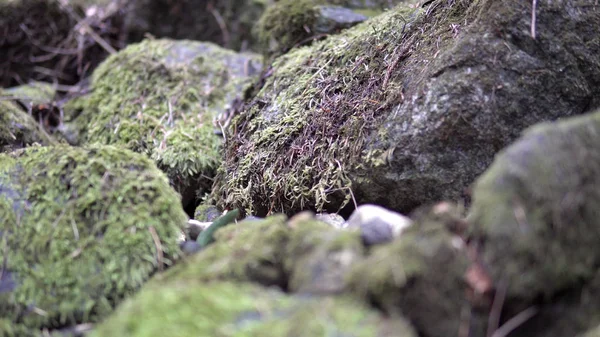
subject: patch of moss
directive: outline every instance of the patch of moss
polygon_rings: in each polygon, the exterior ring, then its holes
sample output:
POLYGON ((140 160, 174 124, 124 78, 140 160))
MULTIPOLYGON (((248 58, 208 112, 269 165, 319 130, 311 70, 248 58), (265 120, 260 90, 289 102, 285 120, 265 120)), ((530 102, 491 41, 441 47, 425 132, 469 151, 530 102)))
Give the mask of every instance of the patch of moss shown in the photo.
POLYGON ((174 267, 170 273, 163 275, 159 275, 159 279, 171 279, 176 278, 195 279, 201 281, 225 280, 246 282, 251 281, 267 286, 278 286, 283 289, 287 289, 287 273, 284 267, 284 251, 290 239, 291 231, 287 225, 285 216, 274 216, 260 221, 245 221, 227 226, 217 231, 216 236, 216 242, 203 251, 184 260, 174 267))
POLYGON ((527 301, 539 297, 549 298, 558 292, 576 285, 592 277, 600 260, 600 252, 597 248, 597 243, 600 239, 600 178, 600 112, 596 111, 587 115, 551 123, 544 123, 528 129, 520 139, 499 154, 490 168, 476 181, 469 220, 474 224, 472 235, 483 243, 483 257, 495 280, 505 280, 509 285, 507 296, 527 301))
POLYGON ((73 123, 78 126, 84 143, 115 144, 147 155, 155 161, 159 168, 166 172, 171 182, 184 198, 184 204, 205 193, 212 183, 210 179, 219 163, 222 138, 215 134, 213 118, 231 108, 234 100, 242 95, 245 88, 251 84, 261 67, 260 57, 252 54, 240 54, 220 48, 212 44, 190 41, 165 40, 149 40, 133 45, 110 57, 95 70, 92 81, 92 93, 83 100, 79 99, 66 107, 67 112, 74 116, 73 123))
POLYGON ((186 216, 181 207, 179 196, 170 188, 166 178, 149 159, 139 154, 111 146, 90 146, 86 148, 56 146, 52 147, 33 147, 0 156, 0 260, 3 264, 0 270, 11 273, 16 285, 14 289, 0 294, 0 317, 31 328, 59 327, 77 323, 97 321, 105 316, 125 297, 135 292, 156 270, 172 263, 180 254, 177 239, 186 221, 186 216))
POLYGON ((348 163, 356 163, 360 155, 364 139, 381 112, 401 100, 401 88, 381 74, 389 73, 390 58, 398 62, 406 56, 413 40, 403 35, 400 28, 411 22, 412 8, 400 6, 389 12, 311 46, 298 48, 276 59, 272 65, 272 71, 254 98, 245 106, 241 115, 233 121, 234 131, 229 137, 233 139, 226 148, 226 160, 217 179, 217 194, 212 195, 221 208, 241 208, 260 216, 274 212, 294 213, 300 209, 314 208, 320 211, 328 207, 334 212, 350 200, 351 181, 346 177, 348 163))
POLYGON ((0 90, 0 153, 4 152, 8 152, 36 143, 45 145, 54 143, 56 141, 17 103, 17 98, 16 93, 0 90))
POLYGON ((16 324, 4 318, 0 318, 0 336, 7 337, 40 337, 42 336, 41 332, 37 331, 33 329, 30 329, 20 324, 16 324))
POLYGON ((139 295, 123 304, 116 313, 96 329, 90 336, 122 336, 143 337, 175 335, 183 337, 194 336, 288 336, 341 336, 356 337, 387 336, 410 337, 416 335, 405 321, 396 321, 393 331, 384 332, 390 324, 358 303, 348 299, 340 298, 303 299, 287 295, 272 289, 266 289, 247 284, 224 282, 206 284, 190 279, 180 279, 160 286, 152 285, 143 290, 139 295))

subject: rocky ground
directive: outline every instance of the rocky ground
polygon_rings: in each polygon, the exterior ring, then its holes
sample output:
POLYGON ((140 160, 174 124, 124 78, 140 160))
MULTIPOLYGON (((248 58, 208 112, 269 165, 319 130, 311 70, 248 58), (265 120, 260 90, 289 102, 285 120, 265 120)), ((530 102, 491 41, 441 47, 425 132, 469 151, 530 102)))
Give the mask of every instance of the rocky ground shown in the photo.
POLYGON ((110 1, 0 0, 0 336, 285 336, 528 337, 599 336, 600 324, 600 212, 600 28, 600 5, 595 1, 448 0, 416 1, 332 0, 110 1))

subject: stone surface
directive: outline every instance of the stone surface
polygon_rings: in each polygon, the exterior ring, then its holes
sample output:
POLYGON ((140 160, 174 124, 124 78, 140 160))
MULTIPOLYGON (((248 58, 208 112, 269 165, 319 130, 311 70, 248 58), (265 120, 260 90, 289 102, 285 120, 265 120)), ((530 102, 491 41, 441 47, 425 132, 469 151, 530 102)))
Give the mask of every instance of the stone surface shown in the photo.
POLYGON ((0 223, 1 241, 0 257, 1 265, 0 318, 34 329, 60 327, 85 322, 94 322, 103 318, 125 297, 135 292, 155 271, 173 263, 181 254, 176 240, 187 219, 180 202, 180 197, 173 191, 164 175, 150 160, 139 154, 109 146, 92 146, 85 148, 56 146, 52 147, 32 147, 0 156, 0 223))

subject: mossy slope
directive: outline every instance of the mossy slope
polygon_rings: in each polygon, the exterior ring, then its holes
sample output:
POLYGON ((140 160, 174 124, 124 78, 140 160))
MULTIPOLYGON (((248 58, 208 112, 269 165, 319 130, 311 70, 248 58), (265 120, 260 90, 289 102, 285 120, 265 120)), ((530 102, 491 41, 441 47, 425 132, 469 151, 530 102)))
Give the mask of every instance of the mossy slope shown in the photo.
POLYGON ((201 196, 211 184, 210 179, 220 161, 219 147, 223 139, 214 133, 213 118, 231 108, 234 102, 252 82, 252 76, 259 72, 261 65, 260 57, 252 54, 240 54, 220 48, 212 44, 189 41, 149 40, 130 46, 109 58, 95 70, 92 81, 92 93, 87 97, 75 100, 65 107, 78 126, 84 143, 114 144, 149 155, 161 169, 166 172, 171 182, 182 195, 184 204, 194 199, 196 192, 201 196))
POLYGON ((166 178, 148 158, 127 150, 109 146, 91 146, 85 149, 65 146, 50 147, 33 147, 0 156, 0 258, 3 277, 11 277, 15 284, 0 292, 0 317, 31 328, 58 327, 83 322, 96 321, 108 314, 124 297, 136 291, 152 273, 164 264, 169 264, 180 255, 177 238, 186 220, 179 197, 170 187, 166 178))
POLYGON ((519 131, 537 122, 580 113, 592 106, 600 106, 600 37, 590 27, 600 25, 600 13, 569 1, 542 3, 537 6, 536 37, 531 36, 531 3, 514 0, 445 1, 436 0, 417 11, 401 6, 309 47, 298 48, 276 59, 256 96, 248 102, 237 120, 226 150, 226 160, 219 178, 216 198, 222 207, 240 207, 259 215, 283 211, 291 213, 306 208, 337 210, 351 199, 351 191, 358 203, 372 202, 405 212, 432 200, 460 197, 468 185, 491 163, 494 153, 518 136, 519 131))
POLYGON ((91 334, 90 337, 119 336, 141 337, 164 336, 224 336, 296 337, 331 336, 366 337, 384 336, 409 337, 416 336, 409 325, 401 320, 387 321, 357 303, 347 299, 324 298, 316 299, 299 298, 285 295, 277 290, 261 288, 253 285, 224 282, 204 284, 190 278, 159 285, 149 284, 139 295, 123 304, 116 313, 91 334))

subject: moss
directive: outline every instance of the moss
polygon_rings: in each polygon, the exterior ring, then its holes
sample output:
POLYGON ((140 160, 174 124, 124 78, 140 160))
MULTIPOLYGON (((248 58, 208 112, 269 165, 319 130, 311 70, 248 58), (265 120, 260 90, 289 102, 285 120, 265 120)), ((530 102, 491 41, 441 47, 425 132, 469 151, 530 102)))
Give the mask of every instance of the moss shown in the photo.
POLYGON ((544 123, 527 130, 519 140, 499 154, 490 168, 477 180, 474 190, 470 221, 474 223, 473 236, 485 243, 484 258, 494 278, 506 280, 510 286, 508 295, 525 301, 540 296, 546 298, 593 276, 600 258, 596 248, 600 236, 599 225, 600 213, 599 204, 600 172, 600 111, 585 116, 567 119, 554 123, 544 123))
POLYGON ((6 319, 0 318, 0 336, 7 337, 40 337, 42 336, 41 332, 37 331, 33 329, 29 329, 21 324, 16 324, 6 319))
POLYGON ((422 336, 444 336, 450 331, 457 332, 461 323, 461 310, 468 305, 464 291, 463 278, 467 265, 466 254, 455 247, 453 243, 454 237, 447 231, 445 224, 434 221, 414 224, 396 240, 384 245, 376 246, 367 258, 353 266, 348 280, 350 293, 361 296, 372 301, 390 315, 405 314, 422 336))
POLYGON ((15 93, 10 93, 0 89, 0 153, 7 152, 17 149, 36 143, 47 145, 56 142, 27 112, 23 110, 16 100, 15 93))
POLYGON ((57 147, 33 147, 6 155, 0 155, 0 248, 0 260, 5 262, 4 269, 13 275, 17 287, 10 293, 0 293, 1 317, 31 328, 58 327, 77 323, 97 321, 110 312, 123 298, 137 290, 154 271, 172 263, 180 254, 177 239, 187 217, 181 208, 179 196, 169 187, 166 177, 145 157, 127 150, 109 146, 92 146, 85 148, 57 147))
MULTIPOLYGON (((347 299, 324 298, 320 299, 301 299, 283 294, 279 292, 250 285, 227 282, 205 284, 189 279, 182 279, 159 286, 148 287, 132 300, 122 305, 117 313, 101 325, 91 336, 121 336, 144 337, 174 335, 183 337, 192 336, 322 336, 328 335, 353 337, 380 336, 392 336, 392 334, 380 332, 386 322, 375 314, 357 303, 347 299)), ((393 336, 409 337, 414 335, 411 328, 404 322, 396 324, 393 336)))
POLYGON ((393 56, 399 60, 405 56, 395 43, 405 41, 405 47, 410 47, 410 40, 388 27, 403 27, 411 20, 407 13, 415 11, 407 7, 399 7, 390 12, 309 47, 298 48, 276 59, 272 65, 272 72, 266 79, 264 84, 233 125, 237 128, 226 150, 226 161, 217 180, 217 193, 212 196, 222 208, 241 208, 259 216, 275 212, 293 213, 306 208, 327 209, 334 212, 350 200, 351 183, 347 176, 348 161, 355 164, 360 155, 363 137, 373 124, 382 110, 401 99, 401 92, 394 82, 389 82, 385 91, 381 89, 390 63, 386 60, 393 56))
POLYGON ((274 216, 258 222, 246 221, 230 225, 216 232, 216 242, 200 253, 186 259, 173 268, 174 270, 164 277, 169 279, 176 278, 196 279, 202 281, 226 280, 247 282, 251 281, 267 286, 278 286, 284 290, 287 286, 287 274, 283 267, 283 253, 291 235, 290 229, 286 224, 284 216, 274 216))
POLYGON ((347 288, 347 277, 352 265, 361 261, 365 251, 359 231, 337 230, 330 225, 319 221, 309 220, 296 224, 290 240, 286 245, 285 256, 285 270, 289 272, 288 290, 295 292, 305 293, 330 294, 340 293, 347 288))
POLYGON ((185 204, 206 192, 212 183, 210 179, 220 161, 219 148, 223 139, 214 133, 213 118, 229 109, 236 98, 251 84, 252 78, 260 69, 260 58, 255 55, 238 54, 207 43, 189 41, 147 40, 141 43, 132 45, 107 59, 94 73, 92 81, 92 93, 84 101, 78 100, 65 108, 74 117, 72 122, 79 127, 85 143, 115 144, 147 155, 155 161, 159 168, 166 172, 171 182, 183 196, 185 204))

